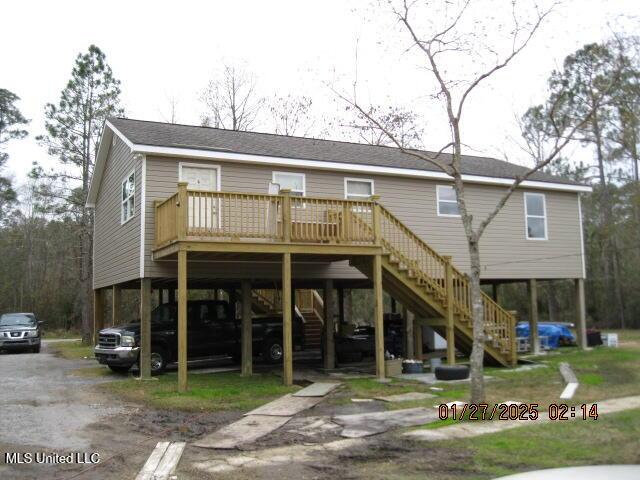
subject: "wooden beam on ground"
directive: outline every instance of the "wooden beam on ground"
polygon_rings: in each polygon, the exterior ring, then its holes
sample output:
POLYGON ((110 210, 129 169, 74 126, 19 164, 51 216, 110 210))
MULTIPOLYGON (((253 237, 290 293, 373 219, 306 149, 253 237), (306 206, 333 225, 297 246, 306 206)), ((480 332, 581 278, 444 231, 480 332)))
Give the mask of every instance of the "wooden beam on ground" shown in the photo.
POLYGON ((323 328, 324 340, 324 369, 335 369, 335 305, 333 291, 333 280, 329 279, 325 281, 324 288, 324 324, 323 328))
POLYGON ((455 338, 454 309, 454 290, 453 275, 452 256, 445 256, 445 274, 446 296, 447 307, 446 308, 446 331, 447 353, 447 362, 450 366, 455 364, 455 338))
POLYGON ((121 286, 113 284, 112 289, 112 311, 111 326, 116 326, 121 324, 121 286))
POLYGON ((140 334, 140 379, 151 379, 151 373, 150 359, 151 353, 151 278, 142 278, 140 281, 140 317, 141 321, 140 334))
POLYGON ((585 279, 579 278, 575 280, 575 321, 577 337, 577 345, 581 348, 587 348, 586 325, 586 310, 585 303, 584 280, 585 279))
POLYGON ((252 303, 251 288, 251 283, 248 279, 241 282, 242 309, 241 310, 242 314, 241 327, 242 325, 241 376, 252 376, 252 360, 253 356, 252 347, 252 311, 251 307, 252 303))
POLYGON ((375 320, 375 345, 376 367, 376 374, 378 379, 385 379, 385 356, 384 333, 384 314, 383 297, 382 274, 382 260, 380 254, 373 256, 373 279, 374 290, 375 320))
POLYGON ((540 354, 540 344, 538 330, 538 307, 537 284, 536 279, 530 279, 528 283, 529 303, 529 315, 530 337, 531 352, 535 354, 540 354))
POLYGON ((181 250, 178 254, 178 392, 186 392, 188 387, 187 372, 187 251, 181 250))
POLYGON ((293 382, 292 342, 292 296, 291 273, 291 253, 284 253, 282 263, 282 300, 283 322, 283 382, 285 386, 291 386, 293 382))
POLYGON ((98 342, 98 334, 100 330, 104 328, 104 289, 94 289, 94 315, 93 336, 92 341, 95 346, 98 342))

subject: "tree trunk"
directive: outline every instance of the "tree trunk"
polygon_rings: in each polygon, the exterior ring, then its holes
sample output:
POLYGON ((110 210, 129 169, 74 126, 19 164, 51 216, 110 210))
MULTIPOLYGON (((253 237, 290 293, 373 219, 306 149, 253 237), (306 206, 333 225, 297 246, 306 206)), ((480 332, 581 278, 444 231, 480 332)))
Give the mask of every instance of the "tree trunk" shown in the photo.
POLYGON ((473 337, 472 350, 470 358, 471 396, 470 403, 482 403, 485 397, 483 373, 484 347, 484 311, 482 301, 482 293, 480 283, 480 275, 481 267, 478 241, 468 240, 468 246, 471 264, 471 272, 470 276, 471 286, 471 301, 473 316, 473 337))

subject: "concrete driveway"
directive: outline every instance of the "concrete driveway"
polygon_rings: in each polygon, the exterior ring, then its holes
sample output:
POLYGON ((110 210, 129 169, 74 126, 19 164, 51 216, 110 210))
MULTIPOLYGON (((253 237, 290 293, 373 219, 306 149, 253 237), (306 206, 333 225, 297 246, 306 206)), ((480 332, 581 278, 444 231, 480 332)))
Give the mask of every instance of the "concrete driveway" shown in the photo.
POLYGON ((45 341, 41 354, 23 353, 0 353, 0 368, 2 379, 0 390, 0 479, 131 478, 135 477, 135 467, 139 467, 148 454, 148 447, 130 452, 130 458, 123 458, 120 452, 129 444, 133 445, 149 439, 132 433, 124 423, 134 409, 96 392, 91 386, 106 380, 83 378, 73 374, 76 369, 97 365, 86 360, 73 361, 59 358, 51 353, 51 344, 45 341), (105 462, 109 458, 109 468, 91 468, 91 461, 105 462))

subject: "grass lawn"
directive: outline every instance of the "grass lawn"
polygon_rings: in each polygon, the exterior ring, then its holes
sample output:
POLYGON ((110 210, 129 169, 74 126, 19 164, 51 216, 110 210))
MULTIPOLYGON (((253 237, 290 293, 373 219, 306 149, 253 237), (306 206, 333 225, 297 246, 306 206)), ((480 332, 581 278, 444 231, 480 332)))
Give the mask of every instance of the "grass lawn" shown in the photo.
POLYGON ((64 358, 73 360, 78 359, 94 359, 93 346, 84 345, 79 341, 64 341, 62 342, 56 342, 49 345, 58 355, 64 358))
POLYGON ((525 427, 463 440, 442 442, 437 445, 451 450, 453 456, 457 450, 471 450, 473 454, 471 461, 462 467, 469 473, 474 473, 472 477, 467 476, 463 478, 491 478, 519 472, 547 468, 596 464, 640 464, 640 451, 637 446, 640 436, 640 410, 630 410, 625 412, 600 416, 597 420, 580 420, 525 427))
POLYGON ((210 374, 195 374, 189 375, 189 390, 185 393, 178 393, 177 388, 177 373, 170 373, 156 377, 158 380, 140 381, 131 377, 98 386, 129 401, 145 403, 157 408, 164 408, 188 411, 206 411, 237 410, 248 411, 283 395, 298 390, 299 386, 287 387, 283 386, 281 378, 272 374, 255 374, 249 378, 242 377, 236 371, 210 374))
POLYGON ((600 464, 640 464, 640 451, 637 446, 640 435, 640 410, 631 410, 626 412, 604 415, 595 420, 544 423, 466 439, 424 443, 415 457, 404 457, 402 462, 389 461, 382 450, 375 460, 353 466, 354 477, 375 480, 406 480, 410 479, 453 480, 487 480, 502 476, 541 469, 600 464))
POLYGON ((76 339, 82 337, 81 332, 78 330, 54 329, 50 329, 46 328, 46 323, 45 325, 43 338, 48 340, 49 339, 76 339))

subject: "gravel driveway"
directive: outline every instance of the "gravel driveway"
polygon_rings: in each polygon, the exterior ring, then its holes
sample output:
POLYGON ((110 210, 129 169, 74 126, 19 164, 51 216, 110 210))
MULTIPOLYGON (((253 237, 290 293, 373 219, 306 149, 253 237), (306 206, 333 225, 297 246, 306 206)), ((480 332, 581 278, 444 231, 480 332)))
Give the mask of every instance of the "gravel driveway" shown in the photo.
POLYGON ((93 379, 80 377, 72 373, 79 368, 95 366, 94 362, 83 360, 68 360, 57 357, 51 353, 51 343, 45 341, 41 354, 22 353, 0 354, 0 370, 2 374, 0 393, 0 479, 133 478, 135 469, 130 465, 140 466, 148 454, 148 447, 132 449, 126 457, 120 453, 130 444, 134 446, 150 439, 130 431, 122 420, 129 417, 134 408, 97 393, 91 387, 97 383, 104 382, 104 378, 93 379), (62 463, 50 456, 47 463, 36 463, 37 456, 46 454, 72 455, 72 463, 62 463), (99 454, 101 463, 108 462, 110 468, 91 468, 90 459, 96 460, 99 454), (23 454, 18 458, 10 459, 10 454, 17 452, 23 454), (22 464, 11 463, 22 459, 22 464))

